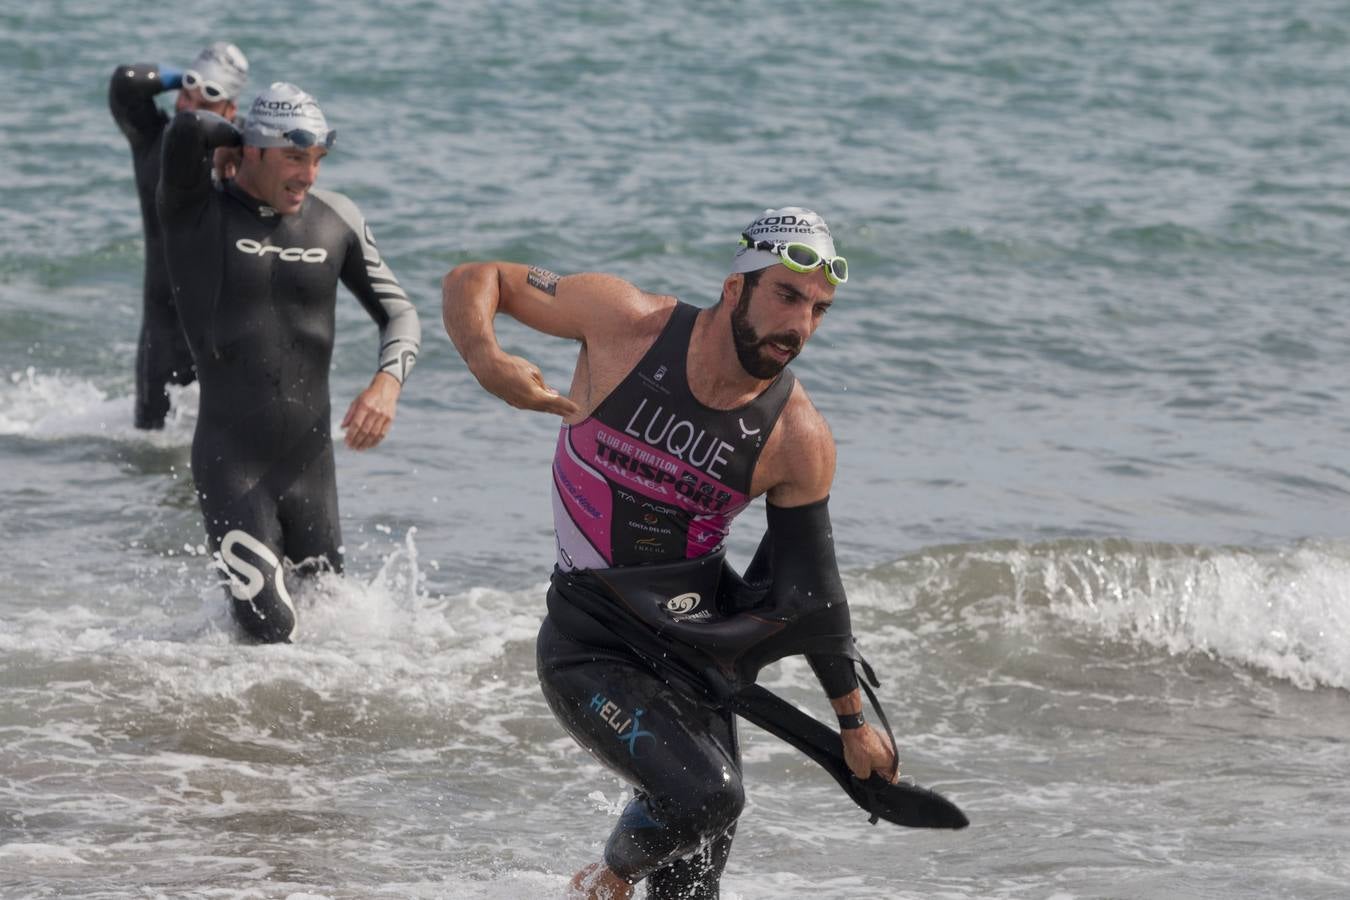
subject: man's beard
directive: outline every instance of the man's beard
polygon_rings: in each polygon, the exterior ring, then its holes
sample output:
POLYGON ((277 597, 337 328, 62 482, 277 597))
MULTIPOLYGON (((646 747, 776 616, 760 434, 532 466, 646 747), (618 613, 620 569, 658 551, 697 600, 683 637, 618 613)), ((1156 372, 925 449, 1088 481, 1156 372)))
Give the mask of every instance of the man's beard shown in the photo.
POLYGON ((774 379, 801 350, 801 340, 796 335, 789 333, 760 337, 748 320, 749 291, 743 291, 738 300, 731 317, 733 341, 738 360, 746 372, 753 377, 763 380, 774 379), (780 361, 761 352, 763 345, 771 343, 780 343, 793 348, 788 360, 780 361))

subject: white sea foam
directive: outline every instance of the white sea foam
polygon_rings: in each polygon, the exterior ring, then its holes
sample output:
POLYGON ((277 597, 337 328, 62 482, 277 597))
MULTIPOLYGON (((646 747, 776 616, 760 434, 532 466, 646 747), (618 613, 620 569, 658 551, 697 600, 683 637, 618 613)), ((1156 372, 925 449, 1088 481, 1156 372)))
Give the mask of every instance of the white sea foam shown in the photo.
MULTIPOLYGON (((517 594, 481 588, 450 596, 431 596, 426 590, 412 530, 372 574, 322 575, 295 592, 301 628, 295 645, 261 646, 244 643, 230 617, 218 576, 200 559, 192 591, 178 601, 155 605, 130 591, 115 607, 37 607, 15 617, 0 634, 0 651, 32 653, 53 679, 68 681, 60 702, 78 710, 97 709, 111 694, 121 706, 152 716, 177 716, 178 727, 228 732, 228 743, 249 748, 247 754, 305 753, 315 735, 365 734, 415 756, 426 747, 400 743, 422 734, 443 754, 464 745, 462 723, 470 723, 488 742, 517 749, 523 762, 555 763, 559 748, 524 739, 519 724, 521 709, 542 704, 533 676, 533 642, 542 610, 542 588, 517 594)), ((45 734, 45 725, 25 734, 34 751, 83 742, 87 736, 63 731, 45 734)), ((153 771, 176 771, 183 760, 160 756, 153 771)))
POLYGON ((542 590, 518 594, 482 589, 437 598, 426 591, 411 531, 370 575, 324 575, 295 594, 305 632, 294 646, 256 646, 241 642, 206 560, 197 560, 196 591, 173 603, 126 610, 88 605, 32 608, 13 618, 0 635, 0 652, 25 654, 24 671, 40 671, 45 688, 26 690, 28 675, 11 667, 6 701, 14 715, 0 731, 0 801, 35 838, 0 846, 0 882, 17 872, 55 884, 116 858, 120 866, 100 872, 100 883, 154 894, 232 897, 359 896, 515 898, 559 893, 566 876, 493 859, 490 850, 496 830, 515 830, 509 817, 497 816, 495 792, 507 789, 495 747, 526 774, 556 769, 559 750, 586 763, 532 790, 568 790, 584 776, 593 784, 597 769, 547 720, 530 665, 542 590), (326 855, 346 841, 350 860, 372 859, 385 874, 371 876, 359 866, 335 864, 325 882, 307 882, 274 862, 313 849, 326 855), (213 856, 198 858, 191 876, 179 865, 202 845, 192 836, 239 831, 251 836, 212 844, 213 856), (159 836, 149 843, 121 840, 125 828, 159 836), (536 740, 530 720, 549 724, 543 741, 536 740), (443 871, 458 856, 466 876, 443 871), (437 867, 441 874, 423 881, 413 873, 437 867), (358 746, 356 773, 345 756, 358 746), (487 793, 480 798, 473 770, 487 793))
POLYGON ((1175 653, 1199 652, 1264 670, 1303 688, 1326 686, 1350 689, 1350 550, 1333 544, 1316 542, 1276 551, 1252 551, 1228 548, 1197 550, 1142 546, 1109 552, 1031 554, 1021 580, 1025 588, 1044 591, 1054 614, 1114 637, 1134 638, 1175 653))
POLYGON ((169 385, 170 407, 163 430, 147 431, 133 427, 133 397, 128 394, 119 394, 90 380, 61 372, 45 373, 31 366, 12 372, 0 387, 0 435, 17 435, 46 440, 95 437, 118 441, 135 441, 165 447, 190 445, 196 418, 199 390, 195 383, 184 387, 169 385))
POLYGON ((34 864, 84 865, 87 861, 83 857, 66 847, 42 843, 26 843, 16 842, 0 845, 0 860, 15 862, 21 861, 34 864))
POLYGON ((1120 541, 1065 541, 1029 545, 1006 543, 939 548, 876 569, 850 580, 850 601, 869 623, 871 639, 902 646, 939 635, 991 644, 1005 639, 1009 631, 1036 634, 1065 622, 1103 638, 1137 642, 1175 654, 1200 653, 1237 665, 1254 667, 1303 688, 1350 688, 1350 546, 1328 541, 1311 541, 1280 549, 1213 548, 1120 541))

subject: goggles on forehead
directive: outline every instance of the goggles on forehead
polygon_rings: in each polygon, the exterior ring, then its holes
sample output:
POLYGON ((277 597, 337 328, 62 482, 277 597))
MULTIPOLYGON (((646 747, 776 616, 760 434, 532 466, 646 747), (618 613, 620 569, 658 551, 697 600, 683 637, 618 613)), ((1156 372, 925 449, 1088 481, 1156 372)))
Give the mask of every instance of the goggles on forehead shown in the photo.
POLYGON ((196 70, 187 69, 182 74, 181 83, 184 88, 199 90, 203 97, 210 102, 218 102, 228 99, 228 95, 224 88, 216 81, 204 79, 196 70))
POLYGON ((329 129, 322 134, 304 128, 297 128, 283 133, 281 136, 297 147, 305 149, 315 146, 320 146, 326 149, 331 149, 335 142, 336 136, 336 129, 329 129))
POLYGON ((848 281, 848 262, 842 255, 826 259, 811 245, 800 242, 782 242, 758 240, 743 232, 740 241, 741 245, 753 250, 767 251, 780 257, 782 264, 791 270, 801 273, 809 273, 820 267, 824 267, 827 280, 832 286, 842 284, 848 281))
POLYGON ((320 132, 305 128, 294 128, 283 132, 276 128, 259 124, 245 124, 245 144, 266 148, 296 147, 302 150, 317 146, 327 149, 333 148, 336 137, 336 129, 330 129, 320 132))

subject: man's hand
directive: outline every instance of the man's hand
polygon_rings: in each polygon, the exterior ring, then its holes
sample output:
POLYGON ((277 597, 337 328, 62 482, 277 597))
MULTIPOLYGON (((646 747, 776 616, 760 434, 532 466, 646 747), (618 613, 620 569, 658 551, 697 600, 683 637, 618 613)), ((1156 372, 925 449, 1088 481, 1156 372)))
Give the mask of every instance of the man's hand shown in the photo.
POLYGON ((357 396, 348 409, 340 425, 345 431, 345 442, 348 447, 360 451, 374 447, 382 441, 391 427, 402 385, 391 375, 385 372, 378 372, 369 386, 357 396))
POLYGON ((239 164, 242 157, 242 147, 216 147, 213 154, 213 167, 218 179, 222 181, 234 178, 237 173, 239 164))
MULTIPOLYGON (((897 783, 899 775, 899 762, 895 748, 885 736, 874 730, 870 724, 864 722, 859 728, 841 728, 840 733, 846 763, 855 777, 865 780, 875 773, 891 783, 897 783)), ((855 687, 848 694, 829 700, 834 712, 840 717, 861 715, 862 709, 862 697, 860 689, 855 687)))
POLYGON ((874 730, 870 724, 864 723, 861 728, 840 730, 845 760, 853 774, 864 781, 874 773, 891 783, 897 783, 899 776, 898 756, 886 736, 874 730))
POLYGON ((551 413, 562 416, 574 416, 580 414, 580 408, 570 400, 546 384, 538 367, 529 361, 520 357, 498 352, 489 359, 474 361, 470 368, 481 385, 513 407, 551 413))

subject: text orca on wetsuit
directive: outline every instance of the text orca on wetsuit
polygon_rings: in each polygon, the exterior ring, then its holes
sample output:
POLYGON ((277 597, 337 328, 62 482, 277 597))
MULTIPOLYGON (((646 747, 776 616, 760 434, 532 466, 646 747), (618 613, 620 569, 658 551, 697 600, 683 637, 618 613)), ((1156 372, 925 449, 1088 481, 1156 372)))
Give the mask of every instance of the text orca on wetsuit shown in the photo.
POLYGON ((336 289, 341 280, 379 326, 378 369, 370 385, 352 403, 343 421, 348 445, 361 450, 375 445, 387 434, 399 394, 419 351, 420 329, 417 313, 379 252, 357 206, 341 194, 312 188, 319 162, 335 137, 313 97, 280 81, 256 98, 242 134, 228 121, 208 113, 180 112, 167 130, 158 199, 173 288, 202 389, 192 452, 193 475, 211 546, 228 578, 233 613, 246 632, 263 641, 290 641, 296 629, 295 611, 285 582, 282 561, 287 558, 308 571, 325 566, 340 570, 342 561, 330 419, 329 372, 334 344, 336 289), (215 148, 244 145, 237 178, 213 185, 209 161, 215 148))
POLYGON ((219 41, 204 49, 184 71, 165 64, 123 64, 114 70, 109 83, 108 99, 113 118, 130 143, 136 187, 141 209, 145 252, 141 326, 137 344, 134 425, 143 429, 162 429, 169 406, 166 384, 186 385, 194 380, 193 363, 172 297, 155 198, 160 171, 163 134, 169 120, 153 99, 161 92, 177 90, 176 111, 203 110, 233 119, 238 98, 247 81, 248 62, 235 45, 219 41))

